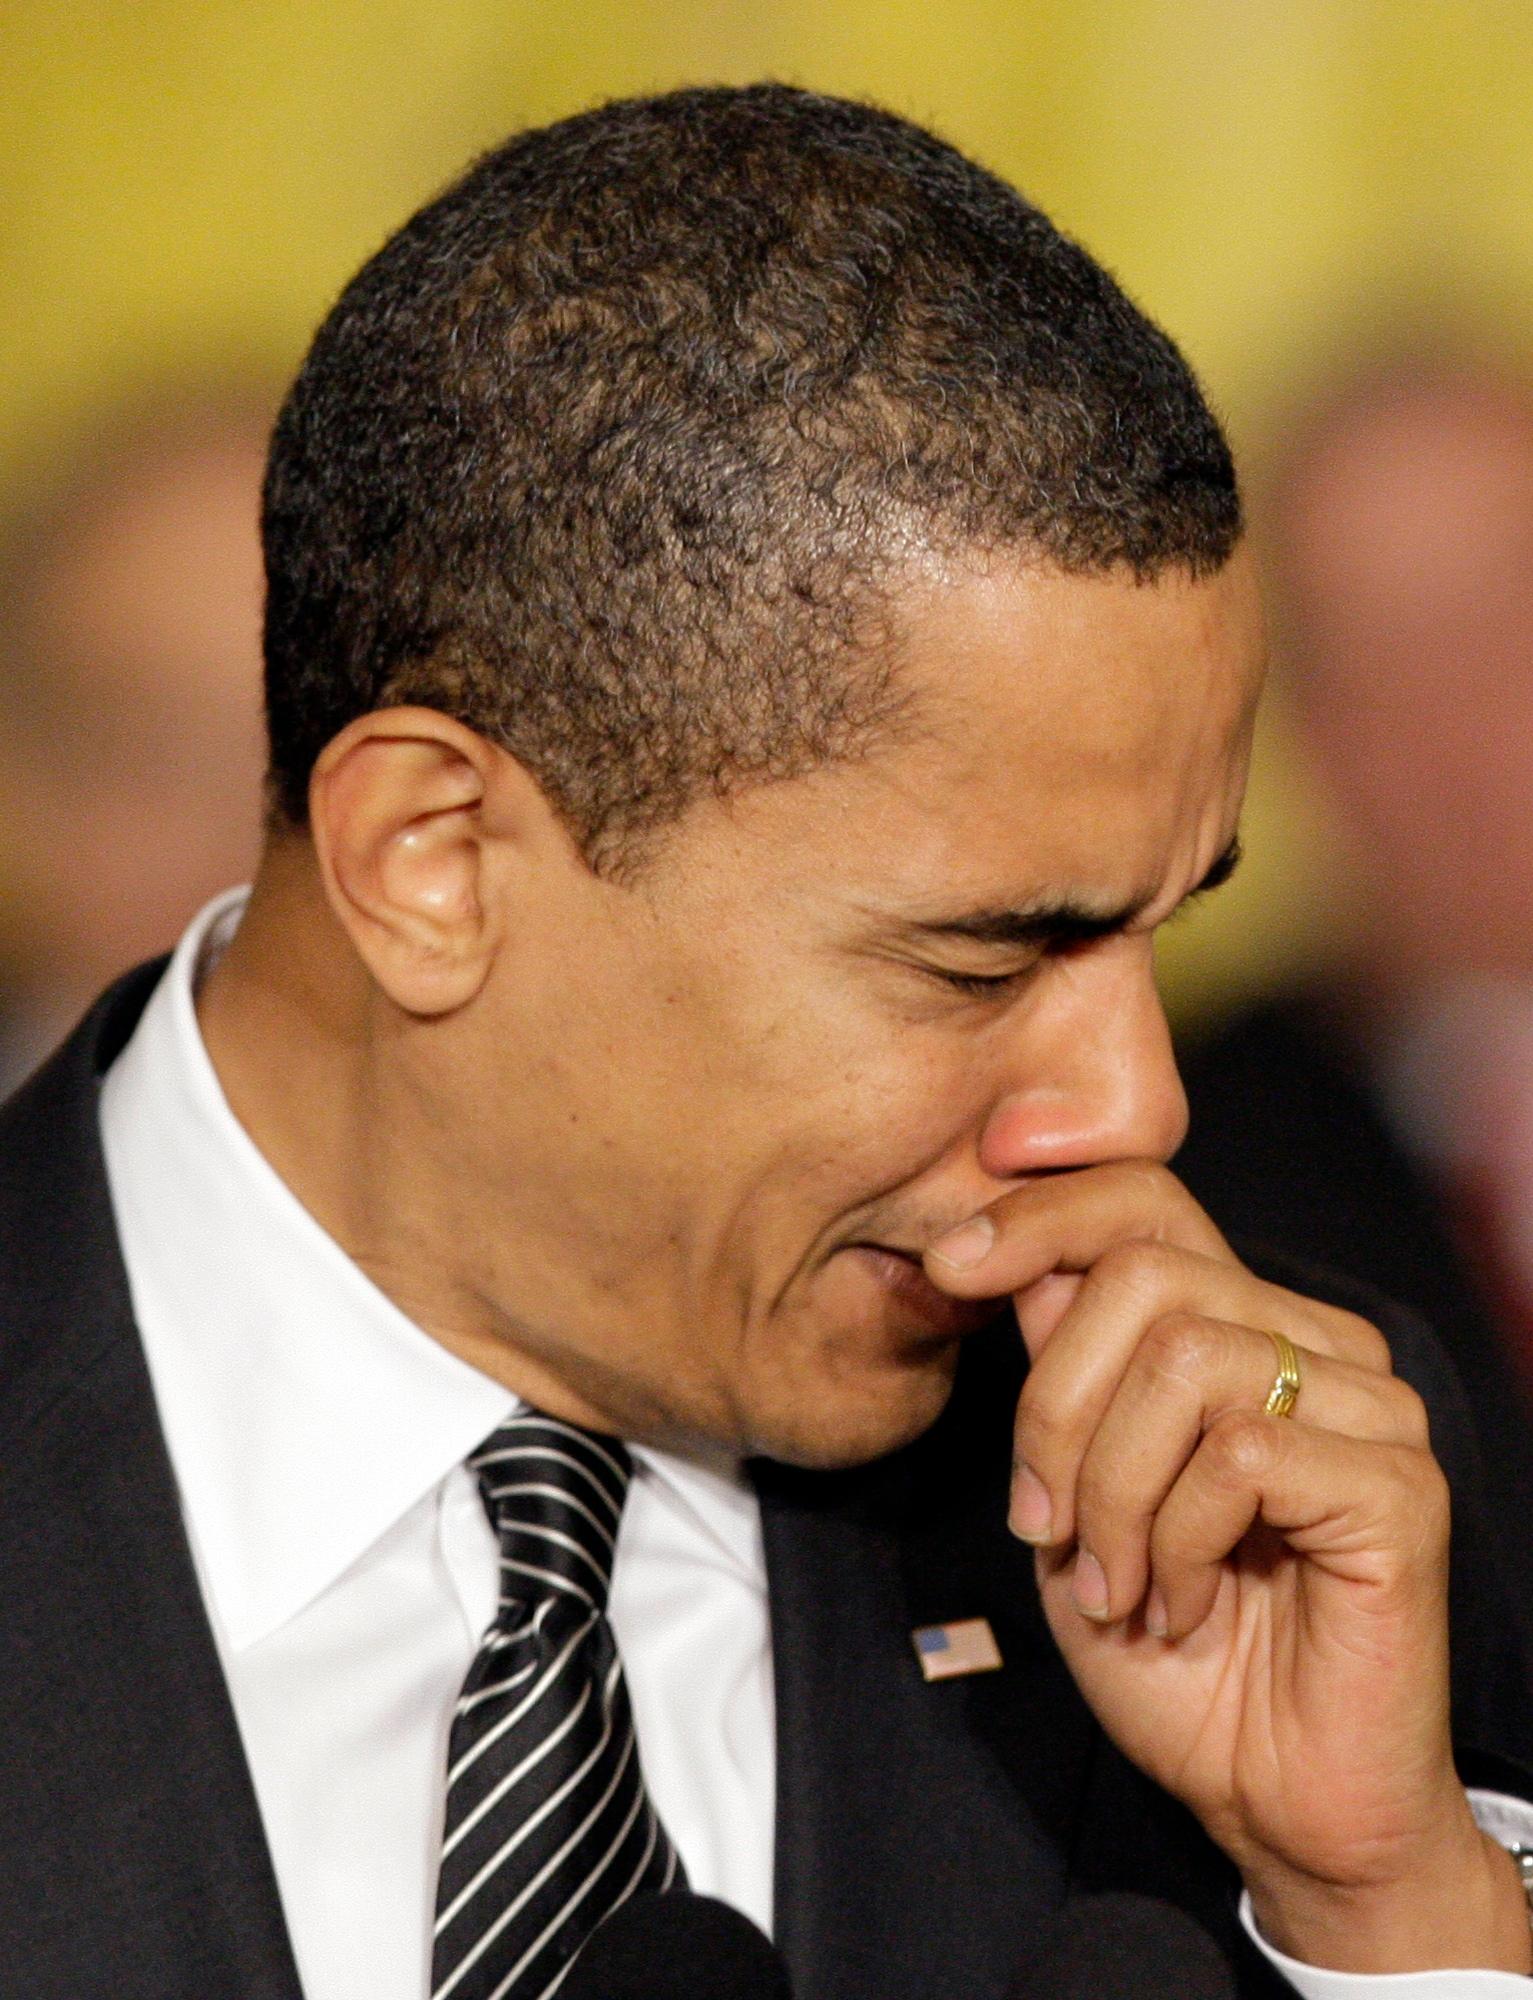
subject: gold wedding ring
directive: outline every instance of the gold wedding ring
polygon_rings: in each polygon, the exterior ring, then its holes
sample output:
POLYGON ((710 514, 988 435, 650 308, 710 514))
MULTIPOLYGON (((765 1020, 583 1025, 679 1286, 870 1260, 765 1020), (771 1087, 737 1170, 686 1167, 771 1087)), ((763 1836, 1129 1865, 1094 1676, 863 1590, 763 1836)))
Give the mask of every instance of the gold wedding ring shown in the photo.
POLYGON ((1287 1418, 1292 1415, 1301 1387, 1301 1377, 1297 1351, 1289 1339, 1281 1333, 1266 1328, 1276 1351, 1278 1362, 1278 1372, 1264 1405, 1264 1414, 1287 1418))

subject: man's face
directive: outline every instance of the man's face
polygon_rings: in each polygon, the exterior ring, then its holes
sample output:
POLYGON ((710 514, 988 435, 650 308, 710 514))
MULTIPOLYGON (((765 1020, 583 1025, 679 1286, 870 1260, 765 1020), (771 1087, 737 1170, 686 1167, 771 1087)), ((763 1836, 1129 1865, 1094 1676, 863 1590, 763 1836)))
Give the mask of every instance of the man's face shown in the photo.
POLYGON ((1261 630, 1248 563, 1241 553, 1211 582, 1065 578, 1011 566, 912 585, 900 608, 911 727, 862 761, 698 806, 674 829, 635 886, 599 881, 576 862, 540 877, 536 920, 511 940, 474 1010, 480 1042, 461 1071, 464 1115, 451 1141, 479 1212, 468 1295, 496 1302, 497 1331, 633 1437, 705 1437, 802 1463, 858 1462, 909 1439, 940 1412, 973 1311, 939 1295, 919 1269, 922 1248, 1019 1178, 1125 1157, 1170 1155, 1183 1133, 1184 1106, 1152 980, 1152 932, 1225 856, 1235 832, 1260 669, 1261 630))

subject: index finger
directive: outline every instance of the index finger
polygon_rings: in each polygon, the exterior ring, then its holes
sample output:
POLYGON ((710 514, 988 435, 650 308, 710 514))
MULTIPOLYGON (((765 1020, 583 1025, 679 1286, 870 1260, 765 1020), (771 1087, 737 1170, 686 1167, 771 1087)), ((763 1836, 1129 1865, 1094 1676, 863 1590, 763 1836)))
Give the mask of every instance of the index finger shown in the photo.
POLYGON ((1109 1249, 1126 1242, 1158 1243, 1233 1264, 1239 1262, 1212 1221, 1172 1173, 1156 1160, 1131 1160, 1040 1176, 1004 1193, 974 1217, 935 1241, 925 1252, 925 1269, 933 1284, 956 1296, 980 1299, 1024 1292, 1053 1275, 1087 1273, 1109 1249))

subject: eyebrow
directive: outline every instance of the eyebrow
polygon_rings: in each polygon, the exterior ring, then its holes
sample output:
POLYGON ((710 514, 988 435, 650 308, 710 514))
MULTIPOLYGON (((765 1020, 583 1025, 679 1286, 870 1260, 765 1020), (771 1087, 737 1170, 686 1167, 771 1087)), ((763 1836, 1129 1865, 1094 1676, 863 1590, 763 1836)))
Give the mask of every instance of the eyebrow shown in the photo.
MULTIPOLYGON (((1153 892, 1109 910, 1096 910, 1066 899, 1025 909, 998 908, 920 924, 914 928, 927 937, 958 938, 984 944, 1041 947, 1086 943, 1119 933, 1129 927, 1155 899, 1153 892)), ((1227 882, 1238 867, 1243 851, 1237 834, 1178 906, 1178 910, 1227 882)))

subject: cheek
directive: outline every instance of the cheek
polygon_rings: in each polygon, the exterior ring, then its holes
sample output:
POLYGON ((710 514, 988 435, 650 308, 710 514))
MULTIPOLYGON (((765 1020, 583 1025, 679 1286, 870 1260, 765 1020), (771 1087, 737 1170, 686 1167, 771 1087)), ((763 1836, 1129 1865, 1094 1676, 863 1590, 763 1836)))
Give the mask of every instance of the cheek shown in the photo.
POLYGON ((793 1165, 803 1186, 845 1206, 898 1194, 960 1152, 972 1153, 993 1098, 972 1061, 955 1060, 951 1051, 925 1051, 912 1039, 887 1052, 863 1048, 834 1091, 824 1091, 811 1103, 799 1102, 804 1115, 793 1165))
POLYGON ((539 1038, 540 1095, 566 1120, 555 1144, 585 1187, 611 1191, 637 1223, 635 1196, 650 1225, 665 1220, 685 1246, 683 1255, 740 1275, 741 1265, 792 1261, 837 1220, 901 1188, 978 1132, 989 1095, 971 1041, 952 1027, 892 1018, 890 1004, 847 973, 795 977, 792 953, 769 962, 668 952, 573 969, 567 988, 552 996, 539 1038))

